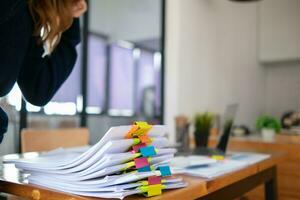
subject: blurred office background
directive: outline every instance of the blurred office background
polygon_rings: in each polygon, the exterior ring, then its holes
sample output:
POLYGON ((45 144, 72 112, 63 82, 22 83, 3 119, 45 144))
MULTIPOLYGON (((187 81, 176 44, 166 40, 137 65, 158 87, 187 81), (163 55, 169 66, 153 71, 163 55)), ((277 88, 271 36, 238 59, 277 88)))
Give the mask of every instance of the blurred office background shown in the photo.
POLYGON ((70 128, 74 127, 87 126, 90 131, 90 144, 96 143, 111 126, 129 124, 137 120, 146 120, 159 125, 162 120, 162 62, 163 0, 89 0, 89 11, 85 17, 81 19, 83 42, 77 47, 78 59, 71 75, 50 102, 44 108, 36 107, 28 103, 22 102, 22 96, 17 85, 6 98, 1 99, 1 104, 10 116, 9 130, 0 148, 1 155, 18 152, 20 144, 20 128, 45 129, 70 128))
POLYGON ((264 0, 252 2, 239 2, 226 0, 89 0, 90 10, 86 17, 82 19, 83 41, 78 47, 78 61, 70 77, 48 105, 43 108, 36 107, 26 103, 21 104, 21 94, 16 86, 7 98, 1 99, 1 106, 9 112, 10 120, 9 130, 0 149, 1 154, 19 152, 19 130, 23 127, 39 129, 50 129, 86 126, 90 129, 90 143, 93 144, 98 141, 109 127, 114 125, 129 124, 136 120, 146 120, 152 123, 164 123, 168 125, 170 140, 175 141, 175 117, 181 114, 191 117, 197 112, 209 110, 215 113, 222 113, 229 103, 239 103, 239 108, 236 123, 246 125, 254 132, 256 118, 264 113, 279 118, 288 110, 299 111, 300 107, 300 19, 300 0, 264 0))

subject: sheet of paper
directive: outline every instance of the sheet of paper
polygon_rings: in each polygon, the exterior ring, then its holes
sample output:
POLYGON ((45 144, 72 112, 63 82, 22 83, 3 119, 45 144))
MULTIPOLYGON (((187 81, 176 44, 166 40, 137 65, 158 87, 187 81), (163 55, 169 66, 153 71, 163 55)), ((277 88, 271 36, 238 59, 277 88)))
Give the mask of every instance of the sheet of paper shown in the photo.
POLYGON ((174 167, 181 168, 191 167, 198 166, 204 166, 210 164, 212 164, 217 162, 216 160, 211 158, 207 156, 202 156, 193 155, 189 156, 177 156, 172 159, 170 165, 174 167))
POLYGON ((248 164, 248 165, 256 163, 264 160, 270 157, 270 155, 269 154, 265 154, 249 152, 231 152, 228 158, 234 160, 244 162, 248 164))
POLYGON ((131 126, 112 127, 100 141, 91 147, 87 147, 74 149, 57 149, 50 152, 42 153, 40 157, 33 159, 24 159, 7 161, 15 164, 15 166, 27 174, 27 180, 30 184, 34 184, 75 194, 86 196, 108 198, 123 198, 132 194, 139 194, 145 191, 145 183, 153 183, 147 186, 148 191, 147 195, 150 196, 161 193, 161 189, 185 187, 185 184, 182 179, 175 179, 162 177, 167 174, 161 169, 167 169, 170 161, 174 157, 175 149, 168 148, 169 142, 165 137, 166 131, 164 126, 155 126, 147 133, 147 137, 149 136, 151 143, 143 146, 143 149, 135 148, 136 152, 132 151, 132 147, 140 142, 138 138, 132 139, 124 139, 131 126), (143 167, 147 166, 152 171, 140 172, 139 165, 143 167), (160 189, 160 183, 165 185, 160 189), (147 178, 152 177, 152 179, 147 178))
MULTIPOLYGON (((101 140, 93 146, 79 156, 73 157, 66 159, 67 158, 62 159, 58 159, 57 162, 47 162, 47 160, 40 160, 48 166, 48 168, 57 169, 64 169, 76 166, 84 162, 90 158, 92 156, 107 143, 110 141, 115 140, 120 140, 125 138, 127 132, 130 130, 131 126, 121 126, 117 127, 114 127, 110 128, 101 140)), ((166 132, 166 130, 165 126, 159 125, 154 125, 148 134, 151 138, 156 136, 156 138, 165 136, 166 132)), ((7 161, 3 161, 6 162, 10 162, 9 160, 7 161)), ((15 161, 13 162, 17 162, 19 161, 15 161)))
MULTIPOLYGON (((60 163, 69 156, 65 154, 61 156, 49 157, 48 156, 25 160, 19 160, 15 162, 16 167, 28 171, 44 171, 42 172, 50 171, 55 172, 58 170, 66 170, 61 173, 69 173, 74 172, 81 171, 88 168, 94 164, 102 158, 105 154, 109 154, 127 151, 133 144, 135 140, 129 139, 124 139, 120 140, 113 140, 108 142, 101 148, 92 155, 92 154, 82 163, 78 163, 78 166, 74 165, 74 164, 62 167, 54 167, 52 163, 56 163, 56 162, 60 163)), ((167 146, 168 142, 166 138, 153 138, 152 144, 159 148, 163 148, 167 146)), ((73 157, 73 155, 70 156, 73 157)))
MULTIPOLYGON (((190 168, 190 164, 188 161, 189 165, 185 164, 182 164, 183 160, 180 158, 174 162, 173 161, 173 165, 171 161, 172 171, 176 174, 181 173, 185 173, 190 175, 197 176, 205 178, 212 178, 226 174, 237 170, 250 165, 261 161, 266 159, 271 156, 267 154, 247 153, 230 153, 229 156, 226 156, 225 160, 216 162, 208 163, 204 165, 199 165, 202 161, 206 162, 205 159, 200 158, 197 162, 196 159, 193 164, 196 165, 191 167, 190 168)), ((207 161, 209 161, 208 158, 207 161)))
MULTIPOLYGON (((117 187, 108 187, 105 189, 101 188, 101 189, 78 190, 71 187, 63 187, 59 185, 53 185, 45 183, 42 183, 38 180, 34 183, 40 185, 65 192, 73 193, 74 194, 93 197, 106 198, 117 198, 121 199, 129 195, 136 194, 141 194, 141 190, 137 187, 141 185, 137 183, 133 184, 129 184, 117 187)), ((187 186, 187 184, 180 181, 178 182, 172 181, 174 182, 168 182, 164 184, 166 190, 167 189, 175 189, 185 187, 187 186)))

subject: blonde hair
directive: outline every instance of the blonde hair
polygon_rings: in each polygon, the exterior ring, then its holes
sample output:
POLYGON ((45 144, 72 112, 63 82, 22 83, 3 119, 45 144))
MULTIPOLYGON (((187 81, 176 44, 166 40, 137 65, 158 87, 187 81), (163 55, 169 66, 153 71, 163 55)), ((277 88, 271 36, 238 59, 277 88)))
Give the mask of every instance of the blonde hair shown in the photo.
POLYGON ((60 41, 62 33, 67 30, 71 26, 73 22, 73 18, 72 11, 74 4, 80 0, 27 0, 30 12, 32 16, 34 23, 34 36, 41 36, 40 42, 45 45, 47 44, 49 48, 49 54, 53 51, 60 41))

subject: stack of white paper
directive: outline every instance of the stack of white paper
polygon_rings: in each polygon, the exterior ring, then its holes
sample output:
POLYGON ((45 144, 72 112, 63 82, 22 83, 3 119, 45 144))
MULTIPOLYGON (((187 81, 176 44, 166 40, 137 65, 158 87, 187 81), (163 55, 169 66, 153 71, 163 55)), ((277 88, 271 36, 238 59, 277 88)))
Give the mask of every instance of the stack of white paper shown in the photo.
POLYGON ((112 127, 99 142, 82 153, 82 151, 71 151, 57 150, 34 159, 11 160, 6 162, 14 163, 16 167, 28 175, 28 182, 34 184, 74 194, 86 196, 106 198, 123 198, 129 195, 136 194, 144 194, 147 196, 152 196, 159 195, 163 189, 173 189, 187 186, 181 178, 170 178, 168 163, 174 156, 176 150, 168 147, 168 141, 165 136, 166 130, 164 126, 159 125, 153 126, 145 133, 152 141, 146 144, 136 137, 125 139, 126 136, 132 128, 131 126, 112 127))

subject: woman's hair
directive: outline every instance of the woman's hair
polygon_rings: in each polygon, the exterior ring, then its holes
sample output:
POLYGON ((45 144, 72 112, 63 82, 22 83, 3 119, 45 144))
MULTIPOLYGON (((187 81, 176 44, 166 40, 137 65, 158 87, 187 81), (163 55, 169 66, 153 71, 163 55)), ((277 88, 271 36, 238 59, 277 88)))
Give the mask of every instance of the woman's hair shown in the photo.
POLYGON ((60 42, 61 34, 65 31, 72 25, 73 21, 72 11, 74 4, 80 0, 27 0, 30 12, 32 16, 34 23, 34 36, 41 36, 40 42, 48 45, 49 50, 50 54, 55 48, 58 44, 60 42))

